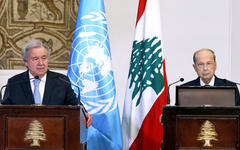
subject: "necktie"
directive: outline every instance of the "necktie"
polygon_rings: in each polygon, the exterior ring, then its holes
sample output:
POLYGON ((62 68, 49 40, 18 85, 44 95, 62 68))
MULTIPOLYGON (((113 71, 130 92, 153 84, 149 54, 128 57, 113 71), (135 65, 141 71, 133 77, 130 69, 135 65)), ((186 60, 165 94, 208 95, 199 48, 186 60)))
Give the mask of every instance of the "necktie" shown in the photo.
POLYGON ((36 79, 32 82, 34 82, 34 96, 35 104, 41 104, 41 98, 39 90, 39 84, 41 80, 37 79, 36 79))

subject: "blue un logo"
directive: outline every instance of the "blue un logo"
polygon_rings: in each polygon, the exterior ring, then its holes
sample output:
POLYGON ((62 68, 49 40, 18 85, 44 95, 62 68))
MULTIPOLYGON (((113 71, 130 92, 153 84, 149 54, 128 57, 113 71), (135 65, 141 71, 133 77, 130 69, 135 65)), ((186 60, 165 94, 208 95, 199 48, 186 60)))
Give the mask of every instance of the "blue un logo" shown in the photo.
MULTIPOLYGON (((81 90, 81 100, 84 104, 84 105, 91 114, 99 114, 107 112, 114 110, 117 106, 115 99, 115 89, 114 80, 111 63, 111 56, 109 47, 107 29, 105 17, 104 13, 93 12, 88 15, 82 17, 81 20, 82 25, 80 24, 75 30, 71 52, 70 60, 69 64, 68 75, 72 83, 79 86, 81 90)), ((74 90, 77 94, 77 88, 73 87, 74 90)))

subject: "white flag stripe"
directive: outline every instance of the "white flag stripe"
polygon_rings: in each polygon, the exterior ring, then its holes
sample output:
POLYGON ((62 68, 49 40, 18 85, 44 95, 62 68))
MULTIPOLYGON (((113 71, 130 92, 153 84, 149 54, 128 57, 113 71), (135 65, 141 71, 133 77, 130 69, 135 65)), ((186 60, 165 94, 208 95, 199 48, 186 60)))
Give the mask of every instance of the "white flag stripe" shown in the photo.
MULTIPOLYGON (((132 55, 133 56, 131 62, 132 68, 131 73, 128 79, 124 106, 122 127, 124 140, 124 145, 123 149, 128 150, 131 146, 133 149, 140 148, 142 146, 139 142, 144 139, 142 135, 146 133, 141 133, 139 138, 139 130, 142 128, 143 122, 146 117, 150 111, 153 107, 156 101, 161 94, 166 93, 164 83, 159 83, 159 91, 155 91, 151 86, 147 86, 153 84, 153 81, 159 81, 163 78, 156 80, 150 80, 156 77, 155 74, 160 74, 164 77, 163 63, 164 57, 162 51, 160 50, 162 47, 162 43, 161 41, 162 37, 160 11, 160 5, 159 0, 147 0, 146 2, 144 11, 142 15, 139 19, 136 26, 135 33, 134 45, 132 55), (140 76, 142 74, 134 74, 138 66, 143 60, 143 64, 146 70, 142 76, 140 76), (140 85, 145 86, 142 95, 140 95, 141 89, 136 93, 132 93, 138 91, 133 88, 140 88, 140 85), (143 59, 139 62, 139 58, 138 54, 141 51, 143 54, 143 59), (158 63, 155 69, 148 63, 153 64, 158 63), (138 44, 144 45, 144 49, 139 48, 140 46, 138 44), (139 81, 141 77, 147 80, 143 81, 139 81), (132 81, 132 72, 134 75, 134 81, 132 81), (159 58, 155 59, 157 54, 159 58), (151 72, 147 74, 147 71, 153 71, 151 72), (135 96, 133 100, 132 98, 133 94, 135 96), (144 44, 149 44, 150 42, 151 46, 144 44), (159 59, 163 60, 160 63, 159 59), (138 86, 134 87, 136 83, 138 86), (150 39, 149 41, 145 39, 150 39), (132 84, 130 88, 128 87, 132 84), (141 97, 139 101, 139 96, 141 97), (148 58, 144 58, 145 56, 148 58)), ((153 119, 155 123, 160 119, 155 117, 151 119, 153 119)), ((155 145, 156 144, 155 148, 159 146, 159 143, 154 143, 154 141, 150 141, 155 145)), ((144 4, 139 4, 139 8, 143 9, 144 4)), ((157 115, 161 114, 160 109, 157 115)), ((149 143, 145 142, 145 147, 149 143)), ((157 105, 161 105, 159 101, 157 105)), ((138 2, 144 2, 143 0, 138 2)), ((163 101, 167 101, 164 98, 163 101)), ((157 135, 159 138, 159 133, 157 135)), ((144 140, 149 140, 148 138, 144 140)), ((146 122, 143 124, 146 125, 146 122)))
POLYGON ((158 2, 155 2, 160 0, 148 0, 146 4, 146 7, 144 12, 142 16, 139 20, 136 26, 135 36, 135 40, 140 41, 144 39, 151 38, 155 36, 159 37, 161 39, 162 32, 160 26, 161 28, 161 22, 160 18, 156 17, 155 18, 155 14, 160 14, 160 6, 158 2))

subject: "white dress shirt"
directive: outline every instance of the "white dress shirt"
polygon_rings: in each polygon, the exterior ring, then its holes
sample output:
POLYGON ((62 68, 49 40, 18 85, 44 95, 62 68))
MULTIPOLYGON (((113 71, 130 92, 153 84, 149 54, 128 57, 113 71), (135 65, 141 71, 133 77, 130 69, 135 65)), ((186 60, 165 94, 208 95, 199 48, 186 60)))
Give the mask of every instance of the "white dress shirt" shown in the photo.
MULTIPOLYGON (((40 99, 42 104, 44 92, 45 91, 46 77, 48 75, 45 74, 40 80, 39 86, 39 90, 41 98, 40 99)), ((33 94, 34 92, 34 81, 33 83, 34 79, 33 80, 34 76, 29 72, 30 81, 32 92, 33 94)))
MULTIPOLYGON (((215 76, 213 76, 210 82, 208 82, 210 83, 206 85, 212 86, 214 86, 215 78, 215 76)), ((201 78, 200 79, 200 84, 201 86, 205 86, 206 84, 203 82, 201 78)))

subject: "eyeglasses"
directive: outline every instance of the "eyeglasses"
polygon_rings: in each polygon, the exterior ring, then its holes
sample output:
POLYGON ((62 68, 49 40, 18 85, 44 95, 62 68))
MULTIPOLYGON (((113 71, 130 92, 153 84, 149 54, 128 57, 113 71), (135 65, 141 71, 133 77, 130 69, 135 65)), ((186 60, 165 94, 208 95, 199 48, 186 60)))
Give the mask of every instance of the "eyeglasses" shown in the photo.
POLYGON ((206 63, 201 63, 197 64, 197 67, 201 69, 202 69, 206 66, 208 68, 212 68, 214 66, 214 62, 208 62, 206 63))

